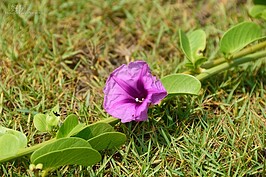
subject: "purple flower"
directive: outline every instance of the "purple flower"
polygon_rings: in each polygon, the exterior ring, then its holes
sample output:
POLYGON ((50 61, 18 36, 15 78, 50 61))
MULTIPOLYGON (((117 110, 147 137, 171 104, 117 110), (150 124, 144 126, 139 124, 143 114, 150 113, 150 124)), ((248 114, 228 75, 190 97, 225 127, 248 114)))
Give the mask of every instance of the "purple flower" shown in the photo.
POLYGON ((106 83, 104 90, 104 108, 108 113, 114 117, 121 119, 122 123, 133 121, 143 121, 148 119, 148 108, 150 104, 157 104, 168 94, 159 79, 158 80, 151 74, 150 69, 147 63, 143 61, 136 61, 130 63, 127 65, 123 65, 116 69, 109 77, 106 83))

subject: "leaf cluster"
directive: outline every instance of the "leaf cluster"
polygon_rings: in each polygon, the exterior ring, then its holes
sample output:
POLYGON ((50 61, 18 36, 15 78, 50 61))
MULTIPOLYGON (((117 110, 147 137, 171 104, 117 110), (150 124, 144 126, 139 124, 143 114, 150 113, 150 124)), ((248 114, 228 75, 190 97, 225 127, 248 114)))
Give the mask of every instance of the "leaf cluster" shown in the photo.
MULTIPOLYGON (((126 141, 126 137, 123 133, 115 132, 114 128, 107 123, 99 122, 93 124, 87 125, 78 122, 78 117, 74 114, 68 115, 60 127, 55 138, 40 144, 42 146, 34 151, 30 157, 31 161, 30 169, 36 173, 39 173, 41 169, 43 174, 47 174, 48 172, 52 171, 61 166, 66 165, 80 165, 89 166, 101 161, 101 155, 99 151, 116 148, 122 145, 126 141)), ((0 162, 20 156, 24 152, 30 151, 30 149, 34 147, 27 147, 27 140, 25 135, 21 132, 1 127, 0 142, 0 150, 1 154, 0 158, 0 162), (11 142, 7 145, 5 142, 11 142)), ((37 120, 42 118, 46 120, 46 117, 37 116, 37 120)), ((42 127, 37 124, 36 128, 42 127)), ((44 120, 39 122, 45 122, 44 120)))
POLYGON ((259 58, 265 57, 265 52, 257 52, 257 54, 249 55, 264 47, 265 47, 265 43, 260 43, 256 46, 251 46, 251 48, 245 48, 250 44, 266 37, 262 35, 262 30, 260 26, 253 22, 243 22, 234 26, 225 32, 220 41, 219 50, 225 57, 218 60, 218 66, 212 65, 205 69, 204 65, 206 66, 207 57, 203 54, 206 47, 206 33, 201 29, 185 33, 181 30, 179 31, 180 43, 181 48, 184 53, 187 60, 186 66, 190 74, 198 74, 195 78, 191 75, 183 74, 175 74, 166 76, 162 78, 162 82, 168 92, 170 96, 173 95, 187 94, 196 95, 199 93, 201 86, 200 80, 202 80, 210 76, 234 66, 259 58))

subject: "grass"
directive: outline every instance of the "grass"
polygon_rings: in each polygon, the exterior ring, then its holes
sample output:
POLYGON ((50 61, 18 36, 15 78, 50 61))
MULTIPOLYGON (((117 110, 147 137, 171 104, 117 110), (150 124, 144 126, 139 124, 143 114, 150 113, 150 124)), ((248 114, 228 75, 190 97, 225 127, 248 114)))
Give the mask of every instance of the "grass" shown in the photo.
MULTIPOLYGON (((30 145, 39 143, 50 138, 50 134, 38 134, 33 125, 33 116, 38 112, 43 113, 48 111, 58 103, 60 103, 62 118, 71 113, 77 114, 82 122, 89 124, 110 116, 102 109, 103 95, 102 91, 106 79, 112 70, 124 63, 138 59, 142 59, 148 62, 154 74, 161 77, 171 73, 184 71, 183 55, 180 51, 178 33, 179 28, 185 31, 200 28, 205 30, 208 36, 206 55, 210 58, 221 56, 217 50, 219 40, 222 35, 229 27, 245 20, 251 20, 246 9, 251 6, 251 2, 239 1, 234 2, 226 1, 169 1, 106 1, 102 0, 96 1, 51 0, 41 1, 4 1, 0 2, 0 115, 0 125, 22 131, 27 135, 30 145)), ((126 133, 128 139, 125 145, 116 151, 105 151, 102 162, 92 167, 64 166, 53 173, 54 176, 265 176, 266 172, 265 155, 266 110, 265 62, 259 61, 235 68, 204 81, 200 97, 182 96, 149 110, 150 118, 149 122, 121 124, 116 126, 119 131, 126 133)), ((28 158, 23 158, 12 162, 5 163, 0 166, 0 176, 31 176, 28 170, 29 162, 28 158)), ((252 19, 260 24, 265 28, 265 22, 252 19)))

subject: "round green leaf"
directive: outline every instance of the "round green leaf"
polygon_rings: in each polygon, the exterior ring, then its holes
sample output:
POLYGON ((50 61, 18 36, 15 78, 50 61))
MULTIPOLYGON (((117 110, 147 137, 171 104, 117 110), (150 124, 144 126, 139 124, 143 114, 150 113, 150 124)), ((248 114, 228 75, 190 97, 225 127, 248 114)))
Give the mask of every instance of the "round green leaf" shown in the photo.
POLYGON ((15 155, 18 151, 20 147, 20 143, 18 138, 15 135, 11 134, 5 134, 1 136, 0 137, 0 159, 8 156, 15 155))
POLYGON ((77 133, 83 129, 84 125, 85 124, 79 124, 78 119, 78 117, 74 114, 70 114, 72 115, 67 116, 66 120, 63 123, 61 127, 60 127, 56 137, 57 139, 65 137, 69 137, 77 133))
POLYGON ((11 129, 0 126, 0 136, 3 135, 7 134, 11 134, 17 137, 19 144, 18 143, 19 148, 23 148, 27 146, 27 138, 25 134, 19 131, 18 131, 11 129))
POLYGON ((105 149, 110 149, 119 147, 125 143, 126 139, 126 135, 122 133, 118 132, 105 132, 107 133, 103 133, 88 140, 88 141, 92 147, 93 148, 99 151, 105 149))
POLYGON ((19 148, 25 148, 27 145, 27 139, 26 135, 21 132, 15 130, 9 129, 7 129, 6 132, 7 134, 11 134, 17 137, 19 141, 19 148))
POLYGON ((201 87, 201 83, 198 79, 193 76, 185 74, 172 74, 174 75, 169 75, 161 79, 161 81, 167 91, 168 95, 184 95, 189 94, 194 95, 198 95, 199 92, 201 87))
POLYGON ((261 27, 252 22, 243 22, 233 27, 226 32, 223 36, 220 42, 220 49, 223 53, 227 54, 231 54, 240 50, 250 43, 255 41, 259 39, 261 39, 262 33, 261 27))
POLYGON ((46 115, 44 114, 39 113, 40 114, 36 114, 34 117, 33 122, 36 129, 42 132, 46 132, 47 130, 47 126, 48 126, 46 122, 46 115))
POLYGON ((92 165, 100 161, 101 160, 101 156, 98 151, 92 149, 90 144, 86 141, 80 138, 72 137, 68 137, 70 138, 63 138, 59 139, 54 142, 43 147, 35 151, 31 156, 31 162, 34 164, 39 164, 39 163, 43 164, 43 169, 50 168, 55 168, 64 165, 76 164, 85 166, 92 165))

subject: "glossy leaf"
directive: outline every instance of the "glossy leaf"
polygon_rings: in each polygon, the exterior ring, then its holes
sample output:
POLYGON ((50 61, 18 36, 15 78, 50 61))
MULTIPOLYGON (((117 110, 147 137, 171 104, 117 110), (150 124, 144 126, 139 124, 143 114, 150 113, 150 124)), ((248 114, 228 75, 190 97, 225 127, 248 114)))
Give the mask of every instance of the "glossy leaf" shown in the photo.
POLYGON ((162 82, 164 86, 167 91, 168 95, 184 95, 189 94, 194 95, 198 95, 199 92, 201 87, 201 83, 198 79, 193 76, 185 74, 172 74, 174 75, 169 75, 161 79, 162 82))
POLYGON ((84 138, 82 139, 88 140, 103 133, 109 132, 113 132, 114 130, 114 128, 110 125, 106 123, 105 123, 100 122, 96 123, 89 125, 84 128, 78 133, 75 135, 73 136, 77 137, 84 138))
POLYGON ((104 149, 108 149, 117 148, 124 144, 126 140, 126 135, 122 133, 118 132, 105 132, 107 133, 103 133, 88 140, 92 147, 93 148, 99 151, 104 149))
POLYGON ((223 53, 227 54, 231 54, 240 50, 250 43, 255 41, 261 38, 262 34, 262 31, 260 27, 256 24, 252 22, 243 22, 233 27, 226 32, 223 36, 220 42, 220 49, 223 53))
POLYGON ((99 152, 94 149, 91 148, 90 144, 86 141, 80 138, 71 137, 69 138, 63 138, 59 139, 54 142, 43 147, 37 150, 32 154, 31 158, 31 162, 34 164, 39 164, 39 163, 43 164, 43 169, 52 168, 54 168, 65 165, 70 165, 74 164, 87 166, 92 165, 100 161, 101 160, 101 156, 99 152))
POLYGON ((57 139, 65 137, 69 137, 73 135, 74 135, 82 130, 84 126, 84 124, 79 124, 78 119, 78 117, 74 114, 70 114, 72 115, 67 116, 66 120, 63 123, 61 127, 60 127, 56 137, 57 139))

